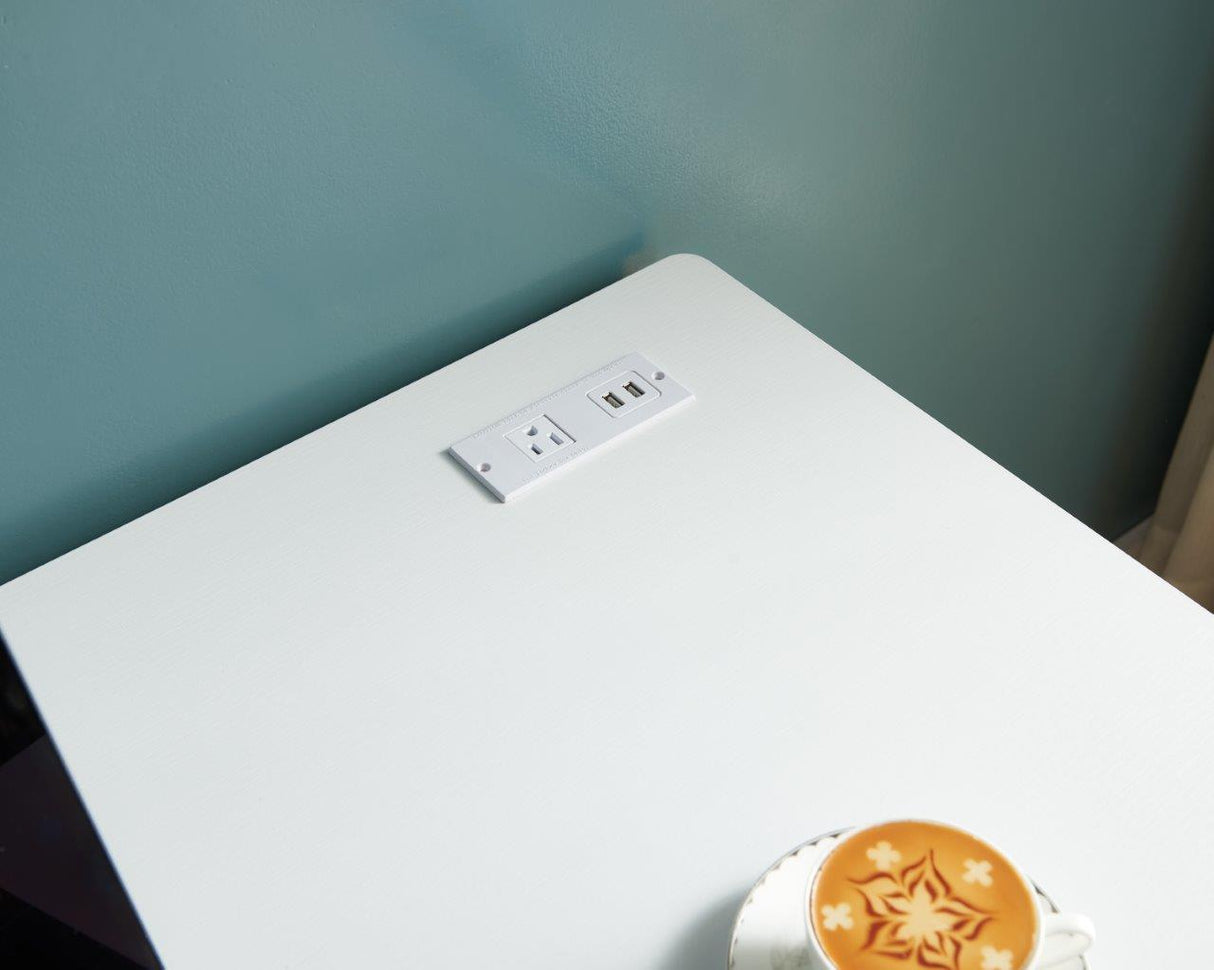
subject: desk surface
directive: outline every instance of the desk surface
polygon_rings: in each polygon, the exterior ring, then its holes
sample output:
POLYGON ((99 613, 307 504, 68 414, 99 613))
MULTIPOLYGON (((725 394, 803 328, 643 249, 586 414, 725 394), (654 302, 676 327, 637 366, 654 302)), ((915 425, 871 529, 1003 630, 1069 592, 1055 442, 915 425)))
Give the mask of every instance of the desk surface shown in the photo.
POLYGON ((683 255, 668 259, 0 588, 0 625, 153 941, 168 968, 491 967, 686 970, 722 964, 732 907, 773 858, 810 836, 857 821, 909 815, 953 819, 999 842, 1062 903, 1097 920, 1099 969, 1190 966, 1213 951, 1213 819, 1214 619, 708 262, 683 255), (503 506, 443 454, 448 444, 633 349, 643 352, 696 392, 697 401, 503 506))

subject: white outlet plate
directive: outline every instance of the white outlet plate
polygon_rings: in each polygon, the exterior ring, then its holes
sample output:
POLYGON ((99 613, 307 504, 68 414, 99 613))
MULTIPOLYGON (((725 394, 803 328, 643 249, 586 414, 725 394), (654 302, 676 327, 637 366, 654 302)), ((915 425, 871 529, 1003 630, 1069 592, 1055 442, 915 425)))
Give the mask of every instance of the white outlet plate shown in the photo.
POLYGON ((571 384, 511 414, 452 445, 448 452, 496 497, 505 503, 542 479, 638 427, 694 399, 692 392, 638 352, 621 358, 571 384))

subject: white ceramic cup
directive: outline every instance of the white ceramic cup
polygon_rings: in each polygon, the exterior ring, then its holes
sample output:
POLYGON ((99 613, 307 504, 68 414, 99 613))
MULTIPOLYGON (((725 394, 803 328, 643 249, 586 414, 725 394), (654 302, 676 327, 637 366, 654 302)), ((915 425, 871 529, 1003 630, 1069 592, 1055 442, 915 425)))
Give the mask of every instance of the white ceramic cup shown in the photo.
MULTIPOLYGON (((1036 922, 1033 946, 1027 956, 1012 964, 1010 954, 987 947, 984 954, 979 944, 980 961, 978 970, 1046 970, 1060 966, 1082 955, 1094 943, 1095 933, 1092 921, 1084 915, 1058 913, 1042 914, 1035 904, 1032 909, 1036 922)), ((805 900, 802 911, 808 933, 813 970, 851 970, 837 965, 826 953, 815 926, 812 907, 821 904, 814 896, 819 874, 828 860, 848 842, 875 834, 873 830, 898 822, 919 822, 950 829, 996 851, 1019 880, 1024 890, 1035 903, 1038 896, 1033 884, 998 847, 960 827, 926 820, 892 820, 863 826, 843 832, 832 847, 817 860, 807 882, 805 900)), ((907 970, 918 969, 918 964, 911 958, 905 961, 907 970)), ((892 970, 898 966, 899 960, 891 959, 888 964, 892 970)))

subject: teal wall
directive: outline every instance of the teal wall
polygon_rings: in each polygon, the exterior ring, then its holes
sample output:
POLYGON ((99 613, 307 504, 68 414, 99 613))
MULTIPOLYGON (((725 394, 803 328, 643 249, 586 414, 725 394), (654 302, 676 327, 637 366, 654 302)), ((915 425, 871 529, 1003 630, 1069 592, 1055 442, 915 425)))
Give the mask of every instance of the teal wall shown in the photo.
POLYGON ((383 0, 0 0, 0 580, 9 578, 672 251, 705 254, 1096 528, 1112 534, 1148 512, 1210 329, 1208 201, 1214 7, 1208 0, 954 2, 474 2, 383 0))

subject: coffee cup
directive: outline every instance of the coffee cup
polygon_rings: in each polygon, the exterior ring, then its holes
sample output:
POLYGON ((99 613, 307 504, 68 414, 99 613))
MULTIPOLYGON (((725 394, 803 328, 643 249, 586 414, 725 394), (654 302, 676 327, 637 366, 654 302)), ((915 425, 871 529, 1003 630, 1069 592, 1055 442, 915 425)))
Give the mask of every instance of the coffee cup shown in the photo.
POLYGON ((1095 938, 1089 918, 1072 914, 1042 914, 1033 885, 1001 851, 973 834, 952 826, 929 821, 903 820, 869 825, 843 834, 817 864, 808 881, 805 908, 814 970, 1048 970, 1084 954, 1095 938))

